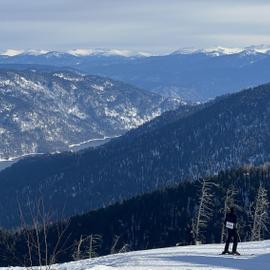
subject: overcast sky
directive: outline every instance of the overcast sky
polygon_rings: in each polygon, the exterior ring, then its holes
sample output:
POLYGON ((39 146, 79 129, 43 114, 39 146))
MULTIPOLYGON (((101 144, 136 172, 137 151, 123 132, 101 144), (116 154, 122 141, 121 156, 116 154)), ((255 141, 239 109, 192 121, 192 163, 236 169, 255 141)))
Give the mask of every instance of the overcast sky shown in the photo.
POLYGON ((270 1, 255 0, 129 0, 0 0, 0 34, 1 40, 0 49, 4 50, 9 48, 18 49, 39 49, 62 50, 77 48, 113 48, 161 52, 165 52, 185 47, 205 48, 219 45, 223 46, 238 47, 261 44, 270 44, 270 1))

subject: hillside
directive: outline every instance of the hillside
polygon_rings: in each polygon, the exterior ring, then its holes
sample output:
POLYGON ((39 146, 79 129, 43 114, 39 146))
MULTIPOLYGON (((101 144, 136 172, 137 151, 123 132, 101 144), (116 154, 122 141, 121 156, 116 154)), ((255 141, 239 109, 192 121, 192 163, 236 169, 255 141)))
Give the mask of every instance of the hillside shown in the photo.
MULTIPOLYGON (((157 270, 211 270, 252 270, 257 269, 264 270, 268 270, 269 266, 270 252, 270 241, 265 241, 261 242, 257 242, 239 243, 239 250, 243 255, 238 257, 228 256, 222 256, 218 255, 223 249, 223 245, 206 245, 198 246, 176 247, 128 253, 112 255, 100 258, 68 263, 69 264, 57 265, 56 264, 55 269, 60 270, 67 270, 71 269, 82 270, 90 269, 97 270, 112 270, 116 269, 121 270, 146 270, 150 269, 157 270), (251 256, 250 254, 255 254, 251 256)), ((6 268, 0 268, 4 270, 6 268)))
POLYGON ((180 50, 170 54, 162 55, 134 54, 118 51, 86 51, 80 54, 80 50, 72 52, 46 52, 34 54, 25 52, 14 56, 0 55, 0 64, 30 64, 49 65, 73 68, 89 74, 94 74, 112 78, 118 80, 135 85, 140 88, 150 90, 165 96, 175 96, 180 97, 185 100, 200 101, 205 101, 224 94, 235 92, 241 89, 269 82, 270 54, 269 47, 262 48, 258 47, 251 47, 242 49, 216 48, 204 50, 180 50))
POLYGON ((36 158, 30 158, 20 162, 0 173, 0 213, 2 225, 13 224, 17 219, 15 211, 18 201, 10 195, 15 193, 24 202, 26 195, 33 199, 42 195, 49 206, 61 209, 65 206, 67 215, 82 213, 90 209, 99 208, 130 197, 181 182, 186 179, 197 179, 202 176, 214 174, 222 170, 248 163, 261 164, 270 160, 269 126, 270 114, 270 85, 268 84, 222 98, 215 101, 194 111, 178 117, 171 121, 169 112, 167 122, 163 118, 160 127, 154 125, 151 129, 151 123, 128 133, 124 136, 113 140, 109 143, 96 149, 86 150, 76 154, 67 153, 60 155, 43 156, 36 158))
POLYGON ((167 55, 135 59, 128 61, 118 61, 110 62, 105 65, 102 63, 89 60, 84 62, 76 67, 85 72, 109 77, 127 82, 142 88, 148 89, 165 96, 175 96, 180 97, 185 100, 196 101, 206 101, 225 94, 237 92, 241 89, 258 85, 269 82, 270 54, 247 50, 228 55, 214 52, 206 52, 200 51, 193 53, 185 53, 179 52, 167 55))
MULTIPOLYGON (((223 244, 215 244, 196 246, 173 247, 167 248, 149 250, 116 254, 98 258, 89 259, 61 264, 56 264, 51 267, 57 270, 86 270, 90 269, 95 270, 147 270, 151 269, 156 270, 223 270, 252 270, 256 269, 265 270, 269 270, 270 248, 270 240, 265 241, 255 242, 246 242, 240 243, 238 249, 242 254, 241 256, 217 255, 223 250, 224 246, 223 244)), ((27 269, 26 267, 16 267, 17 270, 22 270, 27 269)), ((7 270, 11 267, 1 267, 0 270, 7 270)))
POLYGON ((72 146, 92 139, 118 136, 152 119, 167 110, 177 108, 181 103, 180 99, 165 98, 120 82, 95 76, 89 76, 68 71, 48 71, 44 66, 44 70, 36 69, 16 70, 0 69, 0 133, 1 137, 0 144, 0 159, 20 156, 31 153, 46 153, 69 150, 72 146))
MULTIPOLYGON (((80 239, 85 239, 80 246, 80 252, 76 259, 88 258, 89 247, 89 237, 93 236, 97 239, 92 253, 98 256, 130 250, 129 251, 168 247, 178 245, 189 245, 194 244, 195 240, 192 230, 192 221, 196 215, 200 200, 202 186, 200 182, 183 182, 177 186, 157 191, 130 199, 126 201, 82 215, 78 215, 59 223, 49 223, 46 240, 49 247, 48 253, 52 254, 60 232, 64 229, 61 241, 61 250, 56 258, 56 262, 62 262, 73 261, 80 239)), ((212 183, 211 192, 211 213, 205 227, 201 226, 199 231, 198 238, 202 243, 221 243, 222 226, 226 209, 234 203, 238 220, 238 230, 241 241, 250 241, 251 239, 257 194, 260 184, 264 187, 269 197, 270 187, 269 177, 270 173, 270 166, 266 165, 259 167, 247 167, 221 172, 216 176, 211 177, 206 180, 212 183), (234 189, 234 195, 228 198, 228 191, 234 189)), ((27 235, 25 230, 12 232, 7 232, 0 230, 0 251, 2 258, 0 266, 13 265, 24 265, 30 262, 24 259, 27 258, 27 235)), ((252 240, 269 239, 270 235, 266 228, 262 228, 260 237, 252 240)), ((44 235, 41 227, 39 237, 42 249, 44 249, 44 235)), ((37 205, 31 204, 32 213, 34 217, 41 221, 41 217, 35 215, 37 205)), ((32 263, 38 264, 37 256, 33 248, 32 263)), ((47 211, 50 221, 55 208, 47 211)), ((21 223, 22 228, 27 229, 24 223, 21 223)), ((42 212, 42 208, 38 209, 42 212)))

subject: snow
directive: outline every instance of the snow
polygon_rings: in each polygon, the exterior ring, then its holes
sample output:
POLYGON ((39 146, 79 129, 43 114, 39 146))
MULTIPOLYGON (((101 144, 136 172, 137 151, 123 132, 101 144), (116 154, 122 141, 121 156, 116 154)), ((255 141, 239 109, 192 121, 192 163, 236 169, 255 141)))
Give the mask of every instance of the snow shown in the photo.
POLYGON ((16 156, 10 157, 6 159, 0 158, 0 162, 7 162, 16 161, 23 158, 31 156, 42 155, 45 153, 33 152, 31 153, 27 153, 20 156, 16 156))
POLYGON ((67 55, 71 55, 76 57, 99 56, 110 56, 133 57, 142 57, 159 56, 171 54, 188 54, 203 53, 207 54, 211 56, 218 56, 234 54, 242 53, 257 54, 255 53, 270 54, 270 45, 256 45, 242 48, 236 47, 224 47, 220 46, 200 49, 191 47, 192 48, 182 48, 172 53, 152 53, 141 51, 137 51, 121 49, 103 49, 97 48, 93 49, 89 48, 78 48, 60 52, 56 51, 40 50, 33 49, 27 50, 21 50, 9 49, 1 53, 0 55, 7 56, 11 57, 23 54, 35 56, 44 55, 47 57, 55 56, 53 57, 59 57, 67 55))
POLYGON ((66 56, 66 53, 65 52, 55 51, 50 51, 47 53, 43 55, 47 58, 58 58, 66 56))
POLYGON ((68 114, 71 114, 81 119, 86 119, 87 117, 87 115, 85 113, 81 112, 77 105, 76 105, 73 107, 68 109, 68 114))
POLYGON ((111 49, 113 50, 108 50, 105 54, 108 56, 112 56, 114 55, 126 57, 137 56, 149 56, 150 54, 142 52, 139 53, 127 50, 111 49))
POLYGON ((69 148, 72 148, 84 145, 85 144, 87 144, 91 142, 104 141, 104 140, 116 138, 121 136, 122 135, 118 135, 114 136, 104 136, 101 138, 90 139, 77 144, 73 144, 69 145, 69 148))
POLYGON ((92 87, 92 88, 98 91, 102 91, 100 92, 104 91, 105 87, 101 85, 94 84, 90 86, 92 87))
POLYGON ((6 51, 0 52, 0 55, 5 56, 13 57, 19 55, 28 55, 37 56, 44 55, 48 57, 54 56, 55 57, 59 57, 63 56, 67 54, 78 57, 91 56, 100 56, 98 55, 107 56, 113 56, 132 57, 137 56, 144 57, 148 57, 153 55, 147 52, 139 51, 140 52, 135 51, 120 49, 101 49, 77 48, 75 49, 64 51, 52 51, 40 49, 39 50, 35 49, 24 50, 18 49, 7 49, 6 51))
POLYGON ((8 49, 7 50, 1 53, 0 54, 0 55, 9 56, 11 57, 24 54, 25 55, 30 55, 37 56, 45 54, 49 52, 48 50, 38 50, 32 49, 24 51, 26 50, 24 50, 18 49, 20 50, 8 49))
MULTIPOLYGON (((60 270, 86 270, 90 269, 97 270, 178 270, 249 270, 269 270, 270 252, 270 241, 255 242, 240 243, 238 249, 242 256, 222 255, 218 255, 223 249, 224 245, 216 244, 193 246, 176 247, 150 250, 125 253, 85 260, 66 263, 57 265, 53 265, 51 269, 60 270)), ((23 268, 17 267, 13 268, 0 268, 0 270, 10 269, 19 270, 23 268)))
POLYGON ((259 53, 268 54, 270 51, 270 46, 268 45, 260 45, 256 46, 251 46, 243 48, 236 48, 224 47, 220 46, 207 48, 203 49, 190 48, 186 48, 180 49, 172 53, 175 54, 189 54, 204 53, 213 56, 218 56, 236 54, 242 53, 251 54, 255 54, 259 53))
POLYGON ((94 53, 94 50, 90 49, 72 49, 74 50, 70 50, 66 52, 68 53, 75 56, 88 56, 94 53))
POLYGON ((142 56, 147 57, 151 56, 151 54, 146 52, 137 52, 129 50, 115 49, 73 49, 66 52, 68 53, 75 56, 87 56, 94 55, 113 56, 131 57, 134 56, 142 56))
POLYGON ((15 77, 16 81, 15 81, 17 85, 21 87, 23 89, 30 89, 32 91, 41 91, 43 90, 43 86, 38 82, 37 83, 31 80, 29 80, 21 76, 21 77, 16 75, 15 77))
POLYGON ((10 80, 0 80, 0 87, 11 86, 15 86, 15 83, 10 80))
POLYGON ((84 79, 83 75, 75 77, 70 75, 68 76, 63 73, 54 73, 53 75, 54 77, 58 77, 65 80, 69 81, 80 82, 78 81, 83 81, 84 79))
POLYGON ((6 131, 6 129, 1 127, 0 128, 0 135, 4 134, 6 131))
POLYGON ((0 171, 4 170, 6 168, 11 166, 17 162, 18 161, 24 158, 25 157, 38 155, 42 155, 44 153, 28 153, 30 154, 25 154, 21 156, 13 157, 11 157, 7 159, 0 158, 0 171))
MULTIPOLYGON (((59 57, 66 55, 66 54, 78 57, 95 56, 110 56, 133 57, 145 57, 167 55, 171 53, 155 53, 155 54, 147 52, 141 51, 136 51, 121 49, 102 49, 98 48, 94 49, 86 48, 78 48, 74 49, 60 52, 56 51, 40 50, 33 49, 27 50, 22 50, 8 49, 5 51, 0 53, 0 55, 7 56, 11 57, 23 54, 35 56, 44 55, 48 57, 54 56, 59 57)), ((251 46, 242 48, 236 47, 224 47, 220 46, 201 49, 190 47, 186 48, 182 48, 170 54, 185 54, 204 53, 213 56, 218 56, 234 54, 243 53, 250 53, 257 54, 255 53, 270 54, 270 45, 255 45, 251 46)))
POLYGON ((1 53, 0 54, 0 55, 7 56, 14 56, 19 55, 25 52, 22 50, 7 49, 7 50, 1 53))
POLYGON ((227 48, 219 46, 218 47, 214 47, 202 49, 190 48, 186 48, 180 49, 174 52, 173 54, 187 54, 204 53, 209 54, 214 56, 227 55, 239 53, 245 50, 244 48, 227 48))
POLYGON ((125 90, 127 85, 96 77, 89 77, 83 74, 62 71, 54 72, 49 75, 43 73, 27 71, 18 72, 14 71, 7 71, 0 75, 1 100, 0 113, 6 116, 6 120, 2 117, 0 122, 0 137, 3 137, 0 157, 5 158, 34 152, 40 147, 40 135, 46 142, 46 152, 69 150, 69 145, 82 142, 82 145, 87 145, 83 141, 94 138, 104 135, 112 136, 116 134, 121 134, 146 122, 165 111, 176 108, 180 102, 163 102, 167 100, 161 97, 152 101, 152 96, 146 96, 136 91, 135 97, 129 94, 130 89, 125 90), (19 101, 23 99, 23 107, 19 101), (21 132, 23 136, 15 136, 21 132), (36 144, 30 144, 34 140, 36 144), (27 139, 30 135, 31 140, 27 139))
POLYGON ((256 51, 254 52, 266 54, 270 52, 270 45, 266 45, 262 44, 263 45, 251 46, 247 47, 244 49, 251 51, 256 51))
POLYGON ((26 51, 22 54, 29 55, 37 56, 42 55, 49 53, 49 51, 47 50, 38 50, 32 49, 27 51, 26 51))
POLYGON ((142 116, 139 113, 137 108, 131 105, 129 106, 124 106, 118 107, 115 109, 105 107, 104 109, 104 113, 106 117, 113 118, 117 120, 120 120, 123 125, 127 131, 128 130, 137 127, 147 122, 160 115, 162 111, 158 108, 155 112, 154 110, 150 115, 146 115, 142 116))

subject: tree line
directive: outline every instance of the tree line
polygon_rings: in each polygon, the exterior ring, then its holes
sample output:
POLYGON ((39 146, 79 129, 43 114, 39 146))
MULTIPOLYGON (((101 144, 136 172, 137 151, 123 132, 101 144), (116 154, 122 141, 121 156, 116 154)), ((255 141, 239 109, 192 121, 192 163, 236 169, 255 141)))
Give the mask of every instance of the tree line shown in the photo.
POLYGON ((268 164, 258 167, 246 166, 241 168, 224 171, 215 176, 203 178, 198 181, 188 181, 125 201, 81 215, 75 216, 57 223, 52 223, 52 214, 45 209, 43 199, 28 203, 31 210, 31 217, 25 217, 23 211, 19 209, 21 220, 21 227, 14 231, 0 230, 0 266, 17 265, 27 266, 40 265, 51 265, 55 263, 88 258, 121 252, 163 247, 204 243, 219 243, 224 241, 225 230, 223 222, 227 210, 231 205, 235 206, 238 215, 239 231, 241 241, 261 240, 269 237, 268 225, 270 178, 270 168, 268 164))

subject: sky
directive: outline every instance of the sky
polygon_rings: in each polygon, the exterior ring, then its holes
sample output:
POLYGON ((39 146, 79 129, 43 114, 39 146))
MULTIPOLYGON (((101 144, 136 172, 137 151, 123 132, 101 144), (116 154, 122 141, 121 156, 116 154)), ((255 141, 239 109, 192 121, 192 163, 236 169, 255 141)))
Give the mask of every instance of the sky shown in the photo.
POLYGON ((270 44, 270 0, 260 0, 132 0, 0 0, 0 50, 13 49, 37 49, 56 50, 60 51, 78 48, 110 48, 125 49, 137 51, 160 52, 167 52, 186 47, 203 48, 218 46, 233 47, 243 47, 261 44, 270 44))

